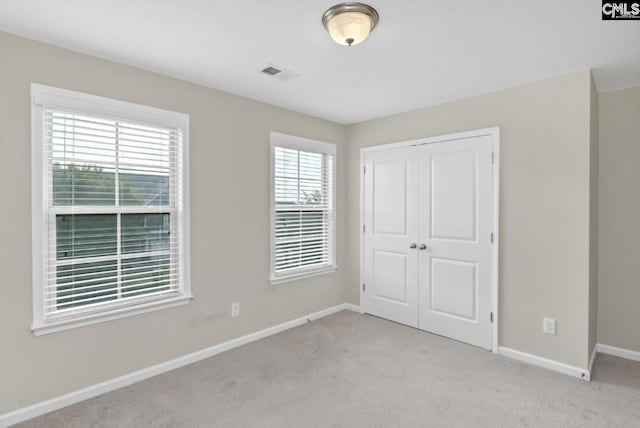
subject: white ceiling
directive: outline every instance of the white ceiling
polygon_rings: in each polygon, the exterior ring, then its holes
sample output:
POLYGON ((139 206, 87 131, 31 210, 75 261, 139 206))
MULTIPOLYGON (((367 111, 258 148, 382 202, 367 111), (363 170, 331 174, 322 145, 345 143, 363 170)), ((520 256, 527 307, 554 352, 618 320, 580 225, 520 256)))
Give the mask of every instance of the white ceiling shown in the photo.
POLYGON ((338 0, 4 0, 0 3, 0 30, 16 34, 165 74, 341 123, 351 123, 488 92, 592 67, 599 92, 640 85, 640 21, 600 21, 600 0, 373 0, 368 2, 380 12, 380 24, 363 44, 352 48, 342 47, 332 42, 321 23, 321 14, 338 0), (262 75, 259 71, 270 62, 300 74, 295 78, 285 82, 262 75))

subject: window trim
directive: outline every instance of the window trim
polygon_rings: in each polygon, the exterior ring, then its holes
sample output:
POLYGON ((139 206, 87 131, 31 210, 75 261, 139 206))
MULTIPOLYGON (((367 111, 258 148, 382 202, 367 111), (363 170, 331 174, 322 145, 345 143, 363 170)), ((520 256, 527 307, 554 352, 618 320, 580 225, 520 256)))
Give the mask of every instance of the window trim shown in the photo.
POLYGON ((337 149, 335 144, 323 142, 276 132, 270 132, 270 168, 269 172, 270 218, 270 269, 269 280, 271 285, 275 285, 335 272, 338 268, 336 261, 336 215, 337 149), (275 147, 332 155, 332 180, 330 184, 332 192, 331 229, 329 236, 332 258, 329 265, 324 265, 320 267, 304 268, 299 268, 283 274, 275 273, 275 237, 276 213, 275 198, 275 147))
POLYGON ((189 147, 189 115, 64 89, 31 83, 31 177, 32 209, 32 293, 33 313, 31 329, 36 336, 102 322, 189 303, 192 298, 190 275, 190 248, 189 147), (44 302, 44 280, 45 270, 44 263, 49 243, 48 226, 50 211, 44 204, 44 192, 46 188, 46 181, 43 136, 44 107, 51 108, 69 109, 95 115, 117 119, 126 119, 144 125, 178 128, 182 131, 182 200, 177 203, 179 237, 178 242, 179 294, 166 298, 139 302, 88 313, 71 318, 45 319, 44 302))

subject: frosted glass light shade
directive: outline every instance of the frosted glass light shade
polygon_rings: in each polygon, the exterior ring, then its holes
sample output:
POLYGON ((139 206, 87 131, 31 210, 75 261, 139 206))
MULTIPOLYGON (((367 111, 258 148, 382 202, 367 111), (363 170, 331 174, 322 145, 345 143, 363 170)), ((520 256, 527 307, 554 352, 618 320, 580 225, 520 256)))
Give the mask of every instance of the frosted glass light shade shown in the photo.
POLYGON ((327 30, 334 41, 340 45, 349 46, 357 45, 363 42, 368 36, 371 30, 372 25, 371 18, 366 14, 358 12, 346 12, 335 16, 327 22, 327 30))
POLYGON ((376 10, 370 6, 362 3, 352 3, 344 3, 333 6, 324 13, 322 19, 323 24, 329 33, 332 39, 337 43, 344 46, 353 46, 361 43, 368 37, 370 32, 375 28, 379 20, 379 16, 376 10))

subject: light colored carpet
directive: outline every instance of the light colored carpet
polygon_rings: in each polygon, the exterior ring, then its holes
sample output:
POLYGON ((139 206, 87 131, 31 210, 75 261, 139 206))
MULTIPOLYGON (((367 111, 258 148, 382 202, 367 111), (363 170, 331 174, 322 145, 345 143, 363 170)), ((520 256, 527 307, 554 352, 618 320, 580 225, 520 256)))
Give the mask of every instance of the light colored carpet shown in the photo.
POLYGON ((586 382, 502 357, 473 347, 367 315, 342 312, 337 314, 241 347, 203 361, 37 418, 19 425, 23 427, 411 427, 476 426, 499 427, 527 426, 536 427, 640 427, 640 363, 599 354, 592 383, 586 382))

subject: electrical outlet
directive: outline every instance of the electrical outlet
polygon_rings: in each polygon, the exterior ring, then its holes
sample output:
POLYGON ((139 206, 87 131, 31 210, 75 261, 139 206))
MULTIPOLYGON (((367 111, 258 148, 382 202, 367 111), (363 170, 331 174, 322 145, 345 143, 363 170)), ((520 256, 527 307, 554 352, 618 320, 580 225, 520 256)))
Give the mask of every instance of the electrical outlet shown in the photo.
POLYGON ((544 318, 543 321, 543 330, 545 334, 551 335, 555 335, 556 333, 556 320, 554 319, 548 318, 544 318))
POLYGON ((238 302, 231 304, 231 315, 232 317, 236 317, 239 316, 240 309, 240 305, 238 302))

